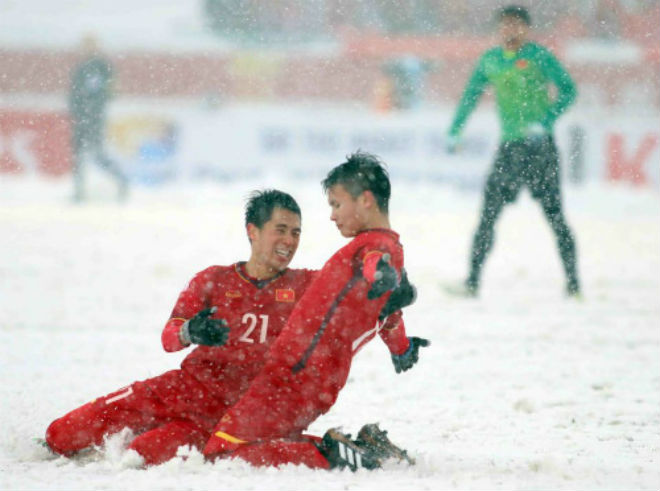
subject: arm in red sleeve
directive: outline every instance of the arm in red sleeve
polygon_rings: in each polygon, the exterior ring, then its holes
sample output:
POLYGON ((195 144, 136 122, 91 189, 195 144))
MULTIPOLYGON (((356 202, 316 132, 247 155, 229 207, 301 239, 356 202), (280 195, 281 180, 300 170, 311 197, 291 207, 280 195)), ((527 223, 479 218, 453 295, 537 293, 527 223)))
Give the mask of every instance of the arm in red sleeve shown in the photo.
POLYGON ((190 345, 183 344, 180 338, 181 327, 187 319, 179 318, 171 318, 166 324, 161 336, 161 339, 164 350, 168 352, 176 352, 190 345))
POLYGON ((379 332, 380 337, 385 343, 392 354, 396 355, 400 355, 406 352, 410 344, 406 333, 401 309, 384 319, 384 324, 382 328, 379 332))
POLYGON ((205 269, 199 273, 191 280, 189 284, 180 294, 171 315, 162 332, 161 339, 162 345, 165 351, 169 352, 178 351, 186 347, 181 341, 180 336, 181 327, 185 321, 191 318, 198 312, 206 306, 206 285, 208 285, 213 273, 213 267, 205 269))

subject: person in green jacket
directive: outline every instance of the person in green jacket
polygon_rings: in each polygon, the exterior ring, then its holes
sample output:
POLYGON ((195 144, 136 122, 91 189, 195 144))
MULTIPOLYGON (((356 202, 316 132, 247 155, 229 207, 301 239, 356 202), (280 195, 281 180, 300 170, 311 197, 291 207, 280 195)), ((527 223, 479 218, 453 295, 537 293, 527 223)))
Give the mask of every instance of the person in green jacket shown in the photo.
POLYGON ((528 10, 519 6, 508 6, 498 11, 498 23, 501 45, 487 51, 480 58, 460 101, 448 134, 448 151, 455 152, 462 129, 488 84, 493 86, 501 125, 501 141, 490 173, 485 186, 480 222, 474 236, 470 260, 470 272, 465 284, 450 292, 475 297, 478 293, 481 271, 494 241, 494 226, 504 206, 515 201, 522 187, 526 186, 535 200, 539 201, 556 237, 567 280, 566 291, 569 296, 579 296, 580 290, 576 262, 576 248, 575 241, 562 212, 558 151, 553 138, 553 127, 556 120, 576 98, 576 89, 573 80, 552 53, 541 45, 528 40, 531 22, 528 10), (557 91, 555 98, 550 95, 549 84, 555 84, 557 91))

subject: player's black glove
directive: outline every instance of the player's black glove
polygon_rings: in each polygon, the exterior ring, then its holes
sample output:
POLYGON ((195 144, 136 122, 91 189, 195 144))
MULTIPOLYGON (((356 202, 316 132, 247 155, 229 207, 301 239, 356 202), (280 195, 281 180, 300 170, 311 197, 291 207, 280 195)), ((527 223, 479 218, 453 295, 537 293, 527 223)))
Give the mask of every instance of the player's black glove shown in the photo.
POLYGON ((401 309, 414 303, 416 299, 417 293, 416 287, 409 282, 405 269, 402 269, 401 276, 401 280, 398 286, 393 290, 379 315, 379 320, 382 320, 391 314, 401 309))
POLYGON ((229 332, 229 328, 225 319, 213 319, 209 318, 217 309, 217 307, 211 307, 200 311, 182 326, 181 339, 186 343, 190 343, 209 346, 220 346, 226 343, 229 332))
POLYGON ((367 298, 370 300, 380 297, 388 291, 392 290, 397 286, 398 280, 397 272, 390 262, 391 257, 389 253, 386 253, 382 255, 377 264, 376 271, 374 275, 374 281, 370 289, 367 294, 367 298))
POLYGON ((420 347, 425 347, 430 345, 430 341, 426 339, 417 337, 409 337, 409 347, 406 352, 400 355, 392 355, 392 360, 397 374, 407 370, 417 363, 419 356, 418 352, 420 347))

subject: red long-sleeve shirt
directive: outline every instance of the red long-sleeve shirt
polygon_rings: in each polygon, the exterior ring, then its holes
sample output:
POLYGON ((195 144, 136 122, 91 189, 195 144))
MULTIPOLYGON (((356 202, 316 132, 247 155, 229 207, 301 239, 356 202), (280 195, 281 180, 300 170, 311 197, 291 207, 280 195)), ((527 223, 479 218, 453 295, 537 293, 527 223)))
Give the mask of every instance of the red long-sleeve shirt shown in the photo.
MULTIPOLYGON (((215 306, 217 310, 211 317, 225 319, 230 329, 229 337, 225 345, 217 347, 198 346, 183 360, 181 367, 218 396, 224 398, 229 405, 241 394, 263 366, 266 354, 272 344, 279 335, 294 307, 318 272, 305 269, 287 269, 269 280, 257 280, 249 276, 245 270, 245 263, 241 262, 228 266, 212 266, 198 273, 181 293, 161 336, 163 346, 166 351, 175 351, 185 348, 180 339, 181 325, 202 309, 215 306)), ((407 349, 408 343, 400 311, 387 318, 379 333, 392 353, 400 354, 407 349)))
POLYGON ((361 233, 328 260, 293 311, 286 325, 268 353, 264 367, 238 402, 222 417, 204 451, 205 455, 211 455, 234 448, 241 441, 296 436, 334 404, 339 392, 346 382, 354 354, 379 332, 390 346, 395 345, 394 353, 401 354, 409 345, 399 315, 389 316, 396 327, 391 330, 383 329, 377 318, 390 293, 371 300, 366 297, 373 284, 373 271, 370 265, 385 253, 390 255, 391 265, 400 273, 403 266, 403 250, 397 233, 384 229, 373 229, 361 233))

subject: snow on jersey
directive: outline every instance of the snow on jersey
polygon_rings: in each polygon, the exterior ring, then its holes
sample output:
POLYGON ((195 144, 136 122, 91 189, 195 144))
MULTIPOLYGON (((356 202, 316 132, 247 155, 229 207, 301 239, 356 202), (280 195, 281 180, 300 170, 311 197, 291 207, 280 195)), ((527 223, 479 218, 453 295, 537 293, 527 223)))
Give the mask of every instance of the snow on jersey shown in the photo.
POLYGON ((357 350, 379 332, 392 352, 399 353, 407 348, 408 342, 402 322, 397 319, 391 329, 376 329, 379 313, 390 294, 370 300, 366 297, 372 283, 364 276, 364 265, 371 259, 389 252, 392 266, 400 273, 403 266, 403 250, 397 233, 384 229, 373 229, 362 232, 330 258, 308 288, 303 298, 298 302, 281 334, 268 352, 266 364, 239 401, 223 416, 205 450, 205 455, 211 455, 239 442, 260 439, 290 437, 297 435, 321 414, 327 412, 334 403, 341 388, 345 385, 353 358, 357 350))
POLYGON ((230 331, 227 343, 220 347, 198 346, 182 361, 181 368, 209 388, 233 399, 234 395, 243 391, 262 366, 265 355, 273 341, 278 337, 297 301, 301 298, 316 272, 304 269, 287 269, 271 279, 259 281, 246 274, 244 262, 240 262, 230 266, 212 266, 198 273, 179 297, 161 337, 165 351, 174 351, 184 348, 178 336, 182 324, 204 308, 218 307, 212 317, 226 320, 230 331))

